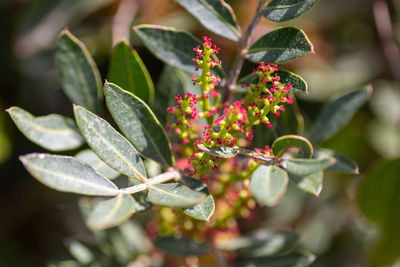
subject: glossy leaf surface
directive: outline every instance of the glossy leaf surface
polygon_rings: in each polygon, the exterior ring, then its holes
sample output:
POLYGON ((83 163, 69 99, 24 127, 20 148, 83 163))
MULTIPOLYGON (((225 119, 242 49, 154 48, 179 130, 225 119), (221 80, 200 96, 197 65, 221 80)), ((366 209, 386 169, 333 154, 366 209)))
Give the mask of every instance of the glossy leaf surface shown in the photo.
POLYGON ((73 157, 36 153, 31 153, 31 154, 20 156, 20 159, 29 173, 39 181, 49 187, 59 191, 76 193, 78 194, 100 196, 113 196, 118 192, 118 188, 109 180, 98 173, 89 166, 73 157))
POLYGON ((135 204, 134 200, 131 195, 125 194, 119 194, 119 195, 110 199, 102 201, 96 204, 93 209, 89 215, 87 222, 88 226, 93 230, 100 230, 112 227, 121 224, 130 218, 135 211, 135 204))
POLYGON ((287 188, 288 178, 286 171, 274 165, 260 165, 253 173, 251 179, 250 186, 250 190, 252 194, 255 199, 259 204, 264 205, 272 206, 276 204, 285 193, 287 188))
POLYGON ((36 117, 24 110, 18 107, 12 107, 7 110, 18 128, 29 140, 46 149, 53 151, 59 151, 75 149, 83 144, 84 140, 80 134, 75 122, 70 118, 56 114, 52 114, 45 116, 36 117))
POLYGON ((239 152, 240 151, 236 149, 231 147, 207 147, 201 144, 198 146, 200 150, 212 155, 224 158, 230 158, 236 156, 239 152))
POLYGON ((183 176, 180 181, 185 185, 191 189, 198 192, 204 193, 207 197, 201 202, 192 207, 186 208, 184 209, 184 213, 189 216, 196 219, 204 221, 208 221, 212 215, 215 209, 215 204, 214 200, 207 187, 207 185, 199 180, 189 177, 183 176))
POLYGON ((231 7, 223 1, 207 0, 174 0, 181 5, 199 21, 204 27, 213 32, 224 37, 233 41, 239 41, 241 36, 241 32, 236 22, 236 19, 231 7))
POLYGON ((108 77, 108 82, 114 83, 137 96, 148 103, 152 103, 154 99, 154 85, 147 69, 136 50, 132 49, 127 42, 122 41, 114 47, 111 59, 108 77))
POLYGON ((273 142, 272 146, 273 152, 275 156, 280 156, 291 148, 296 148, 300 150, 299 156, 305 158, 311 158, 311 157, 313 153, 313 148, 310 142, 305 138, 301 136, 295 135, 286 135, 278 138, 273 142))
POLYGON ((127 138, 135 147, 139 151, 144 155, 151 158, 160 163, 165 167, 172 166, 174 161, 169 141, 165 131, 149 107, 140 99, 131 93, 126 91, 114 84, 110 83, 105 83, 104 89, 107 105, 114 119, 123 133, 127 138))
POLYGON ((130 142, 127 140, 119 133, 106 121, 80 106, 75 106, 74 109, 75 117, 82 134, 89 145, 96 154, 105 162, 116 170, 128 176, 140 179, 147 176, 146 175, 143 163, 137 152, 130 142))
POLYGON ((159 59, 167 64, 184 70, 188 72, 195 73, 195 64, 192 59, 195 55, 193 48, 203 44, 192 35, 187 32, 174 29, 174 28, 155 25, 139 25, 134 28, 135 31, 142 40, 146 47, 159 59))
POLYGON ((162 206, 180 207, 185 208, 192 207, 197 204, 201 202, 206 198, 205 194, 195 191, 181 184, 177 183, 168 183, 164 184, 160 184, 151 186, 149 191, 148 198, 153 204, 164 205, 162 206))
POLYGON ((96 171, 105 177, 109 179, 114 179, 121 175, 121 174, 110 167, 103 161, 97 156, 97 154, 90 149, 86 149, 82 151, 81 151, 75 155, 76 158, 82 161, 90 166, 96 171))
POLYGON ((359 169, 357 164, 355 161, 340 153, 332 150, 326 149, 319 149, 316 154, 317 159, 318 158, 322 158, 326 157, 335 159, 335 163, 332 165, 328 167, 328 170, 336 171, 344 173, 353 174, 359 174, 359 169))
POLYGON ((313 48, 311 43, 306 35, 303 31, 293 27, 285 27, 269 32, 256 41, 248 50, 245 57, 253 62, 265 62, 280 63, 295 59, 306 55, 312 52, 313 48))
POLYGON ((308 175, 315 172, 320 171, 335 163, 335 160, 332 158, 321 158, 319 159, 289 159, 283 163, 282 163, 286 168, 288 172, 301 176, 308 175))
POLYGON ((289 178, 296 183, 296 184, 300 189, 304 191, 316 195, 314 196, 319 196, 323 186, 323 172, 321 169, 320 171, 316 171, 316 172, 301 176, 290 173, 289 174, 289 178))
POLYGON ((318 117, 311 132, 310 139, 313 143, 319 143, 328 139, 345 126, 351 119, 361 106, 365 104, 372 92, 372 87, 366 87, 366 88, 348 93, 342 96, 330 103, 326 106, 318 117))
POLYGON ((273 0, 263 9, 262 14, 267 19, 278 22, 291 20, 301 15, 305 12, 312 8, 318 0, 273 0))
POLYGON ((64 91, 73 103, 80 105, 94 112, 98 113, 100 110, 100 101, 102 98, 102 87, 101 76, 93 59, 84 44, 81 42, 67 30, 61 32, 58 40, 55 61, 61 80, 61 84, 64 91))

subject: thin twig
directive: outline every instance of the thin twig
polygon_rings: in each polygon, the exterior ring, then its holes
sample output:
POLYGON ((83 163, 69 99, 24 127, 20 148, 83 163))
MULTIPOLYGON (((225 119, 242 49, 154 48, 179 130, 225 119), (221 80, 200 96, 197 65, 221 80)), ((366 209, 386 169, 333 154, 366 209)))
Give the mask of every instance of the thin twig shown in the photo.
POLYGON ((124 193, 127 194, 133 194, 138 192, 143 191, 156 184, 160 184, 173 179, 179 180, 181 176, 179 172, 175 169, 171 167, 168 171, 157 176, 149 179, 144 183, 137 185, 125 188, 121 188, 118 192, 118 194, 124 193))
POLYGON ((229 103, 232 97, 233 90, 234 90, 240 73, 243 65, 244 60, 244 56, 250 46, 251 38, 259 21, 261 16, 261 12, 263 5, 264 1, 260 0, 252 20, 245 33, 242 37, 239 48, 239 50, 234 60, 233 65, 225 84, 225 93, 223 103, 229 103))

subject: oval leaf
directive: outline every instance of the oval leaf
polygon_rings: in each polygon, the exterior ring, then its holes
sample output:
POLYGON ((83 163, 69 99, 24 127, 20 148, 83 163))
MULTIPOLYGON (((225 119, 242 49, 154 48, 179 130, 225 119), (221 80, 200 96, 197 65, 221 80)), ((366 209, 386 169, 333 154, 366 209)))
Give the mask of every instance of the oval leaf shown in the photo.
POLYGON ((168 237, 159 237, 154 241, 154 245, 160 249, 161 249, 167 253, 180 257, 196 256, 200 256, 205 254, 210 250, 206 244, 199 243, 192 239, 182 237, 181 238, 170 236, 168 237))
POLYGON ((335 159, 335 163, 332 165, 328 167, 328 170, 336 171, 344 173, 353 174, 359 174, 359 169, 357 163, 353 161, 353 160, 342 154, 338 152, 327 149, 319 149, 316 154, 317 159, 318 158, 331 158, 335 159))
POLYGON ((106 82, 104 88, 107 105, 114 119, 123 133, 138 151, 160 163, 165 167, 172 166, 174 161, 171 149, 171 145, 165 131, 149 107, 140 99, 134 95, 122 89, 114 84, 106 82))
POLYGON ((288 176, 286 172, 282 169, 276 166, 272 165, 260 165, 254 172, 251 179, 250 186, 250 190, 255 199, 259 204, 264 205, 272 206, 278 203, 281 197, 285 194, 287 186, 288 180, 288 176))
POLYGON ((120 41, 114 48, 110 64, 108 79, 111 82, 116 84, 137 96, 148 103, 152 103, 154 99, 154 86, 147 69, 136 50, 130 48, 128 43, 124 41, 120 41))
POLYGON ((280 63, 295 59, 307 55, 313 51, 312 45, 305 33, 301 30, 291 27, 285 27, 270 32, 263 36, 252 45, 248 50, 245 57, 251 61, 256 62, 265 62, 269 61, 275 63, 280 63))
POLYGON ((304 191, 315 195, 318 197, 322 189, 323 183, 323 172, 322 170, 307 175, 301 176, 296 175, 291 173, 289 173, 289 178, 296 183, 297 186, 304 191))
POLYGON ((166 206, 187 208, 188 207, 192 207, 197 204, 201 202, 206 198, 205 194, 192 190, 185 186, 181 184, 177 183, 168 183, 166 184, 160 184, 151 186, 149 192, 148 197, 151 202, 155 204, 166 206))
POLYGON ((293 252, 291 253, 277 256, 269 257, 262 257, 256 258, 249 260, 239 261, 237 266, 246 267, 275 267, 290 266, 303 267, 308 266, 314 261, 316 257, 312 254, 308 253, 293 252))
POLYGON ((53 151, 59 151, 75 149, 83 144, 84 140, 80 134, 75 122, 70 118, 55 114, 51 114, 46 116, 36 117, 24 110, 18 107, 12 107, 7 110, 19 130, 32 142, 46 149, 53 151))
POLYGON ((310 9, 315 5, 318 0, 273 0, 263 9, 262 14, 265 18, 270 20, 278 22, 290 20, 299 16, 310 9))
POLYGON ((100 101, 102 98, 102 87, 101 76, 93 59, 85 46, 74 36, 67 30, 61 32, 58 41, 55 59, 56 67, 59 73, 63 90, 73 103, 80 105, 94 112, 98 113, 100 109, 100 101))
POLYGON ((76 158, 82 161, 90 166, 96 171, 103 175, 105 177, 109 179, 114 179, 121 175, 121 174, 110 167, 97 156, 97 154, 90 149, 86 149, 82 151, 81 151, 75 155, 75 159, 76 158))
POLYGON ((89 216, 87 222, 88 226, 93 230, 100 230, 112 227, 121 224, 130 218, 135 211, 135 202, 131 195, 125 194, 120 194, 113 198, 97 203, 89 216))
POLYGON ((99 117, 80 106, 74 106, 75 117, 79 128, 82 134, 89 145, 98 156, 111 167, 125 175, 143 180, 146 175, 143 163, 133 146, 105 120, 99 117))
POLYGON ((329 166, 335 163, 335 160, 332 158, 323 158, 319 159, 289 159, 281 164, 285 166, 287 171, 294 174, 302 176, 311 174, 312 173, 325 169, 329 166))
POLYGON ((280 254, 292 248, 297 242, 299 238, 296 234, 288 232, 282 231, 271 230, 261 229, 246 235, 243 235, 237 238, 229 240, 223 243, 221 247, 222 250, 233 251, 240 257, 255 257, 268 256, 280 254))
POLYGON ((224 158, 230 158, 236 156, 239 152, 240 151, 236 149, 231 147, 207 147, 201 144, 197 147, 202 151, 212 155, 224 158))
POLYGON ((112 196, 118 194, 118 188, 109 180, 98 173, 89 166, 73 157, 36 153, 32 153, 24 156, 20 156, 20 159, 32 176, 45 185, 59 191, 76 193, 78 194, 100 196, 112 196))
POLYGON ((231 7, 223 1, 207 0, 174 0, 181 5, 199 21, 204 27, 213 32, 230 40, 235 41, 239 41, 241 36, 241 32, 236 22, 236 19, 231 7))
POLYGON ((204 221, 208 221, 215 209, 215 203, 213 198, 208 189, 206 184, 194 178, 188 177, 183 176, 180 181, 185 185, 191 189, 198 192, 204 193, 207 197, 203 201, 196 205, 192 207, 184 209, 184 213, 189 216, 196 219, 204 221))
POLYGON ((342 96, 327 105, 323 110, 317 119, 311 132, 310 139, 313 143, 319 143, 328 139, 345 126, 350 120, 359 108, 364 105, 372 93, 372 87, 366 87, 366 88, 349 93, 342 96))
POLYGON ((273 142, 272 146, 273 152, 275 156, 280 156, 289 149, 293 147, 299 148, 301 152, 300 152, 299 156, 305 158, 311 158, 311 157, 313 153, 313 148, 310 142, 305 138, 301 136, 295 135, 286 135, 278 138, 273 142))
POLYGON ((201 42, 188 32, 177 30, 173 28, 154 25, 140 25, 133 28, 145 45, 157 58, 169 65, 182 69, 191 73, 195 73, 195 65, 192 59, 194 57, 193 48, 199 45, 202 46, 201 42))

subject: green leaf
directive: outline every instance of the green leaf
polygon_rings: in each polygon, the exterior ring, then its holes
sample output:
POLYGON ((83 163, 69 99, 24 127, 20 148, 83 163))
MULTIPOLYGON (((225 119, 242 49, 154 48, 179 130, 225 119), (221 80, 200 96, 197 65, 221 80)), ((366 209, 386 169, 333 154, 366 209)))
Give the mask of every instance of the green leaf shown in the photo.
POLYGON ((266 18, 270 20, 278 22, 287 21, 295 18, 299 16, 310 9, 315 5, 318 0, 272 0, 262 11, 262 15, 266 18))
POLYGON ((296 148, 300 149, 300 153, 299 156, 305 158, 311 158, 311 157, 313 153, 313 148, 310 142, 305 138, 301 136, 295 135, 286 135, 278 138, 273 142, 272 146, 273 152, 275 156, 280 156, 285 152, 292 148, 296 148))
POLYGON ((259 204, 264 205, 272 206, 278 203, 281 197, 285 194, 287 186, 288 180, 288 176, 286 172, 282 169, 276 166, 272 165, 261 165, 256 169, 252 175, 250 185, 250 190, 255 199, 259 204))
POLYGON ((76 121, 81 132, 88 144, 99 157, 110 166, 121 173, 130 177, 134 177, 142 180, 146 175, 143 163, 141 159, 132 144, 119 133, 106 121, 80 106, 74 106, 74 110, 76 121))
POLYGON ((84 141, 74 121, 70 118, 55 114, 51 114, 46 116, 36 117, 24 110, 18 107, 10 107, 7 111, 20 131, 31 141, 44 148, 53 151, 61 151, 74 149, 82 145, 84 141))
POLYGON ((108 78, 109 82, 114 83, 137 96, 148 103, 153 103, 154 97, 154 85, 147 69, 136 50, 130 48, 129 43, 122 41, 114 47, 111 59, 108 78))
POLYGON ((39 181, 49 187, 59 191, 76 193, 78 194, 100 196, 112 196, 118 193, 118 188, 109 180, 98 173, 89 166, 78 160, 73 157, 53 155, 40 153, 33 153, 22 156, 19 158, 31 175, 39 181))
POLYGON ((154 241, 154 245, 160 249, 161 249, 167 253, 180 257, 196 256, 200 256, 205 254, 210 250, 206 244, 196 242, 195 240, 183 237, 180 238, 176 237, 170 236, 168 237, 159 237, 154 241))
POLYGON ((245 56, 248 59, 253 62, 265 62, 270 61, 274 63, 281 63, 301 57, 313 52, 313 47, 307 36, 302 30, 291 27, 285 27, 267 33, 254 43, 248 50, 245 56))
POLYGON ((315 172, 320 171, 335 163, 335 159, 331 158, 309 159, 302 159, 297 158, 293 159, 290 159, 282 161, 282 166, 284 166, 288 172, 298 175, 303 176, 308 175, 315 172))
POLYGON ((116 226, 128 220, 135 211, 135 202, 131 195, 125 194, 120 194, 116 197, 97 203, 89 216, 87 222, 88 226, 93 230, 100 230, 116 226))
POLYGON ((293 95, 293 104, 285 104, 285 111, 281 113, 281 115, 272 121, 272 125, 276 124, 275 130, 278 136, 281 136, 293 134, 298 134, 302 132, 304 127, 304 119, 300 112, 299 108, 297 104, 297 101, 293 95))
POLYGON ((195 191, 203 193, 207 196, 203 201, 196 205, 192 207, 183 209, 185 214, 189 216, 198 220, 207 221, 212 215, 215 209, 215 203, 213 198, 208 189, 206 184, 196 179, 189 177, 184 176, 179 180, 186 186, 195 191))
POLYGON ((95 152, 94 152, 90 149, 85 149, 76 154, 75 157, 76 158, 82 161, 90 166, 96 171, 105 177, 109 179, 114 179, 121 175, 121 174, 110 167, 97 156, 95 152))
POLYGON ((169 65, 182 69, 191 73, 195 73, 195 64, 192 59, 195 55, 193 51, 193 48, 203 44, 192 35, 185 31, 181 31, 170 27, 166 27, 155 25, 140 25, 133 28, 135 31, 142 40, 146 47, 159 59, 169 65))
POLYGON ((106 82, 104 88, 107 105, 114 119, 123 133, 134 146, 140 152, 146 156, 151 158, 160 163, 165 167, 171 166, 174 164, 174 160, 171 149, 171 145, 165 131, 149 107, 140 99, 131 93, 124 90, 114 84, 106 82))
POLYGON ((154 204, 162 205, 164 206, 179 207, 185 208, 192 207, 201 202, 206 198, 205 194, 195 191, 181 184, 177 183, 169 183, 165 184, 160 184, 151 186, 149 192, 148 197, 150 201, 154 204))
POLYGON ((271 256, 281 254, 286 251, 292 248, 297 242, 299 238, 296 234, 288 232, 282 231, 261 229, 246 235, 243 235, 237 238, 229 240, 223 243, 221 247, 222 250, 233 251, 240 257, 254 257, 271 256))
MULTIPOLYGON (((299 75, 284 69, 279 69, 276 73, 280 78, 280 83, 285 84, 291 84, 292 88, 291 91, 294 93, 308 93, 308 86, 305 80, 300 76, 299 75)), ((238 83, 241 84, 256 84, 259 82, 259 78, 257 75, 255 76, 251 73, 241 78, 238 83)))
POLYGON ((319 143, 328 139, 344 127, 350 120, 360 107, 364 105, 372 93, 372 87, 366 87, 366 88, 348 93, 340 97, 327 105, 323 110, 317 119, 311 131, 310 140, 314 143, 319 143))
POLYGON ((245 267, 281 267, 285 266, 296 267, 301 267, 308 266, 314 261, 316 257, 309 253, 292 252, 292 253, 271 257, 264 257, 256 258, 249 260, 239 261, 238 266, 245 267))
POLYGON ((323 171, 321 170, 316 172, 301 176, 290 173, 289 174, 289 178, 296 183, 297 186, 302 190, 309 193, 313 194, 318 197, 322 189, 323 183, 323 171))
POLYGON ((241 32, 236 22, 236 19, 231 7, 223 1, 207 0, 174 0, 181 5, 199 21, 204 27, 213 32, 230 40, 235 41, 239 41, 241 36, 241 32))
POLYGON ((93 261, 95 257, 95 256, 88 247, 83 244, 82 243, 75 240, 72 240, 68 245, 68 250, 71 255, 82 265, 87 265, 93 261))
POLYGON ((198 147, 200 150, 209 154, 219 157, 226 158, 230 158, 236 156, 239 152, 240 151, 236 149, 231 147, 207 147, 201 144, 198 147))
POLYGON ((58 40, 55 61, 61 80, 61 84, 64 91, 73 103, 80 105, 92 111, 97 113, 100 111, 102 95, 102 87, 101 76, 93 59, 84 45, 74 36, 67 30, 61 32, 58 40))
POLYGON ((353 160, 342 154, 338 152, 332 150, 326 149, 319 149, 316 154, 317 159, 318 158, 331 158, 335 159, 335 163, 327 168, 329 170, 345 173, 352 174, 359 174, 359 169, 357 163, 353 161, 353 160))
POLYGON ((400 169, 400 159, 388 161, 382 161, 369 170, 365 178, 360 185, 357 199, 360 210, 368 219, 376 223, 380 229, 380 234, 379 239, 374 248, 371 254, 373 266, 391 265, 400 255, 400 214, 398 211, 400 204, 400 181, 399 177, 400 169))

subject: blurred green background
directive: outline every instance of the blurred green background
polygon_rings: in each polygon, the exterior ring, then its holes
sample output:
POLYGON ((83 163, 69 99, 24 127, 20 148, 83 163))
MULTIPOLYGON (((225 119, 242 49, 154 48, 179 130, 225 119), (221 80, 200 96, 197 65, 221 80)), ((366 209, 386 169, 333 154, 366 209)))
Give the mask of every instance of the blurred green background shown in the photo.
MULTIPOLYGON (((323 192, 318 199, 291 187, 279 206, 265 210, 263 226, 295 230, 300 234, 303 246, 319 256, 313 266, 392 266, 400 251, 400 160, 400 130, 400 59, 398 50, 400 39, 400 0, 321 0, 313 9, 301 17, 280 25, 263 19, 256 30, 254 40, 276 27, 292 25, 304 30, 314 45, 315 53, 282 66, 301 75, 309 84, 309 94, 300 98, 299 102, 305 121, 305 135, 325 103, 346 92, 357 89, 370 82, 375 90, 369 102, 363 107, 340 133, 324 143, 323 147, 332 148, 352 158, 360 164, 360 175, 354 176, 325 172, 323 192), (365 191, 357 197, 361 187, 365 191)), ((37 116, 55 113, 72 116, 71 104, 61 90, 54 64, 55 41, 59 32, 66 27, 84 43, 94 57, 104 78, 107 73, 112 45, 124 37, 136 48, 156 83, 164 65, 150 54, 130 31, 130 26, 142 23, 166 25, 187 30, 198 36, 209 35, 220 48, 225 69, 230 65, 238 45, 211 34, 172 0, 2 0, 0 4, 0 60, 0 106, 2 110, 14 105, 22 107, 37 116)), ((17 130, 6 112, 0 112, 0 266, 42 266, 53 260, 64 260, 72 258, 65 246, 74 236, 91 236, 78 213, 78 196, 53 191, 30 177, 18 160, 19 155, 43 150, 30 142, 17 130)), ((227 0, 234 10, 242 30, 247 26, 257 5, 257 0, 227 0)), ((255 65, 246 62, 242 75, 248 74, 255 65)))

